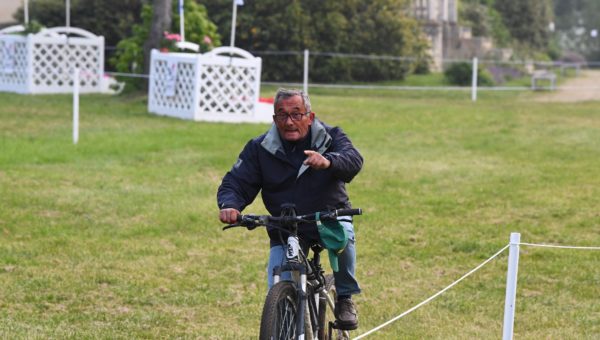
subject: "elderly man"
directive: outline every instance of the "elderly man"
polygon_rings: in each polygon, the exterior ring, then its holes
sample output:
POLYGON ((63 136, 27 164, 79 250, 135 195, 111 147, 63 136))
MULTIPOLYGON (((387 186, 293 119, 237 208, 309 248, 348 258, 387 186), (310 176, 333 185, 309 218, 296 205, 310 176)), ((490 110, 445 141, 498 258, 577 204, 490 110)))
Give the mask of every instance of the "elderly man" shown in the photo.
MULTIPOLYGON (((361 169, 363 162, 363 158, 340 127, 330 127, 316 118, 307 95, 303 91, 296 90, 278 89, 274 102, 274 123, 266 133, 248 142, 230 171, 226 174, 218 190, 217 199, 220 211, 219 218, 223 223, 234 223, 242 210, 253 201, 260 190, 265 206, 271 215, 279 216, 282 203, 294 203, 299 214, 352 207, 344 184, 350 182, 361 169)), ((339 269, 334 275, 338 299, 335 310, 336 317, 341 328, 346 329, 356 329, 358 325, 357 312, 350 296, 361 292, 355 276, 355 240, 352 222, 350 218, 340 221, 349 236, 348 244, 338 258, 339 269)), ((285 253, 278 231, 267 229, 270 239, 270 252, 267 277, 269 288, 273 285, 272 269, 283 262, 285 253)), ((299 234, 301 239, 319 242, 319 236, 316 224, 299 225, 299 234)))

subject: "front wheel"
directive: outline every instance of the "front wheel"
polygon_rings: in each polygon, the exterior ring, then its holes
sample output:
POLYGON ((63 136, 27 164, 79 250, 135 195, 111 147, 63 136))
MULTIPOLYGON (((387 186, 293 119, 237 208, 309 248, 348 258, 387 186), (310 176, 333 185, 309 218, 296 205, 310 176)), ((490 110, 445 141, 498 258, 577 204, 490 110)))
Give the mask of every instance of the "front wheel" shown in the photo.
POLYGON ((281 281, 272 287, 268 294, 263 308, 260 331, 260 340, 287 340, 296 339, 296 321, 298 316, 297 309, 297 295, 294 283, 289 281, 281 281))

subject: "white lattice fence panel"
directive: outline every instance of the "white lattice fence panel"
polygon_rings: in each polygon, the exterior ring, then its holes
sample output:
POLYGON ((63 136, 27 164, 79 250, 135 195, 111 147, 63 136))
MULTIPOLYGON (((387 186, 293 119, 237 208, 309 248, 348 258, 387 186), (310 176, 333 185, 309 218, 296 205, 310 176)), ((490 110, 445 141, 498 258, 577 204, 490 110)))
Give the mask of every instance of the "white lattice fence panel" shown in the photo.
POLYGON ((80 39, 72 39, 61 41, 45 39, 34 43, 32 53, 33 70, 32 79, 33 92, 40 93, 47 93, 68 92, 72 91, 73 83, 73 70, 77 67, 80 71, 80 92, 100 92, 101 79, 103 75, 100 70, 103 69, 101 53, 100 46, 89 43, 80 39))
POLYGON ((195 55, 189 55, 178 53, 161 53, 157 51, 153 51, 152 55, 149 94, 149 111, 157 113, 182 118, 193 119, 195 106, 194 103, 194 98, 196 82, 196 66, 197 60, 195 55))
POLYGON ((199 68, 198 107, 199 111, 197 118, 202 120, 232 122, 261 122, 270 121, 270 117, 257 116, 258 99, 260 91, 260 78, 262 62, 260 58, 256 58, 246 51, 233 47, 219 47, 199 57, 199 68))
POLYGON ((27 58, 27 39, 21 36, 7 35, 0 35, 0 90, 4 91, 21 92, 26 92, 28 75, 27 58))
POLYGON ((0 35, 0 90, 28 93, 67 93, 73 91, 73 71, 79 68, 80 92, 102 92, 102 84, 104 69, 104 38, 93 34, 85 30, 72 27, 56 27, 43 30, 36 34, 19 35, 25 28, 21 26, 14 26, 1 30, 0 35))
POLYGON ((237 122, 265 122, 271 120, 270 115, 266 117, 256 115, 260 85, 261 59, 253 57, 250 53, 237 48, 227 47, 221 47, 205 54, 175 53, 161 53, 155 50, 152 53, 148 106, 150 112, 187 119, 210 121, 237 122), (221 56, 225 52, 229 56, 221 56))
POLYGON ((201 113, 211 113, 236 114, 249 115, 254 113, 256 103, 255 99, 258 93, 255 84, 261 80, 257 76, 257 67, 237 66, 230 64, 223 65, 207 63, 202 65, 200 69, 199 106, 201 113))

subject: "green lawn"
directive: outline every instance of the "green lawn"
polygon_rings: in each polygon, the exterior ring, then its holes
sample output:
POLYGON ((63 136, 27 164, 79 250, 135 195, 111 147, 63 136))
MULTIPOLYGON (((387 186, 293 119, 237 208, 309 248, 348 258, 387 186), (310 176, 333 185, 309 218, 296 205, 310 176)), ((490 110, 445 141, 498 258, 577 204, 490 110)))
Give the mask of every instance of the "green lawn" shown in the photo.
MULTIPOLYGON (((70 96, 26 96, 0 92, 0 339, 156 338, 245 339, 257 337, 265 285, 268 240, 263 230, 221 232, 215 200, 217 187, 246 141, 268 129, 267 125, 190 122, 147 114, 145 96, 81 96, 80 144, 72 145, 70 96)), ((311 91, 314 111, 327 123, 342 126, 365 157, 365 168, 348 187, 354 206, 364 208, 365 215, 357 218, 358 277, 364 292, 356 298, 361 318, 356 336, 390 319, 439 291, 507 245, 511 232, 521 232, 523 242, 600 247, 600 102, 557 104, 533 103, 530 94, 481 92, 477 103, 472 103, 468 92, 408 92, 365 90, 316 89, 311 91)), ((600 339, 600 251, 549 249, 521 247, 515 328, 516 339, 600 339)), ((377 339, 496 339, 501 338, 507 261, 506 252, 466 280, 423 307, 368 338, 377 339)), ((259 199, 247 211, 264 212, 259 199)), ((274 89, 265 87, 263 95, 273 95, 274 89)))

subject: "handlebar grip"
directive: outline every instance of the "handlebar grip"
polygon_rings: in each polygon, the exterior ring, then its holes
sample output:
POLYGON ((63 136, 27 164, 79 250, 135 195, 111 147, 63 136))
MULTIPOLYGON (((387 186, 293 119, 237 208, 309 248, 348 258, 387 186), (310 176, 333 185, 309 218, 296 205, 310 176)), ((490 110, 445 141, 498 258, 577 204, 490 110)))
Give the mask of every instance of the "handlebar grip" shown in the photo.
POLYGON ((247 228, 248 230, 252 230, 256 228, 259 225, 257 220, 257 216, 253 215, 241 215, 241 214, 237 216, 236 222, 235 224, 239 226, 243 226, 247 228))
POLYGON ((358 208, 359 209, 342 209, 336 210, 337 215, 340 216, 345 216, 362 215, 362 209, 358 208))

